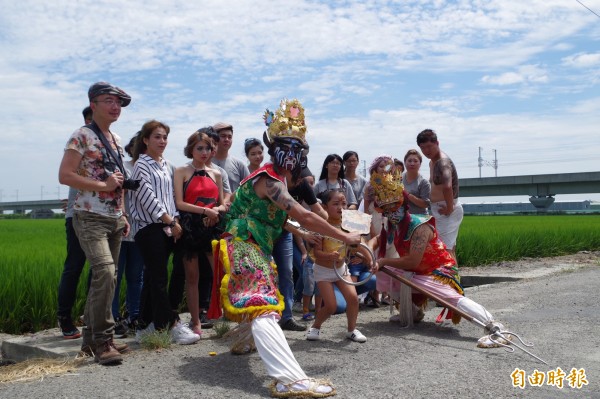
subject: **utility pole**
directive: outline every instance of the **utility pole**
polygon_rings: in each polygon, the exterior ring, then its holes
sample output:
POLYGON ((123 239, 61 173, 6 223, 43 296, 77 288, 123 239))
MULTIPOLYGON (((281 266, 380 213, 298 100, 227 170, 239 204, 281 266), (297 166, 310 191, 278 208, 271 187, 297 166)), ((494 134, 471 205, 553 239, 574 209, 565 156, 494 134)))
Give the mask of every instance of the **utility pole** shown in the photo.
POLYGON ((483 160, 481 155, 482 151, 482 147, 479 147, 478 165, 479 169, 479 178, 481 178, 482 177, 481 172, 481 168, 483 164, 483 160))
POLYGON ((491 150, 494 152, 494 160, 490 162, 483 159, 481 154, 482 154, 483 147, 479 147, 478 168, 479 166, 479 178, 482 178, 481 171, 482 166, 490 166, 494 168, 495 170, 495 177, 497 177, 498 162, 497 159, 497 150, 495 149, 491 150))

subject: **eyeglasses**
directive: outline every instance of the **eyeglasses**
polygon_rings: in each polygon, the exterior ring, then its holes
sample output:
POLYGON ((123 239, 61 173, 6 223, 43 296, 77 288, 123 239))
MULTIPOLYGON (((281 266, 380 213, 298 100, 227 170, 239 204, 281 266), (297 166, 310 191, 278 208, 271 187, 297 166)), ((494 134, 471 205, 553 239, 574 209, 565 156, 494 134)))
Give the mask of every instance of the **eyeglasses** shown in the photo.
POLYGON ((117 100, 109 98, 102 100, 98 100, 92 101, 97 104, 100 103, 102 103, 108 107, 111 107, 115 105, 119 107, 123 106, 122 105, 122 100, 117 100))

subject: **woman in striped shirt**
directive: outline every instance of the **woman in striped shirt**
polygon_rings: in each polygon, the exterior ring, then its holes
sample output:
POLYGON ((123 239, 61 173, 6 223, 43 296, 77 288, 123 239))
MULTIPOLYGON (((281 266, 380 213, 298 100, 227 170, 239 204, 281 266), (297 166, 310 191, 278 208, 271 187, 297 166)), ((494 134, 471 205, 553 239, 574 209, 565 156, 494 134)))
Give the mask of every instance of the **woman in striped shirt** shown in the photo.
POLYGON ((143 286, 140 307, 140 324, 147 327, 138 333, 138 338, 151 331, 169 329, 174 342, 180 344, 191 344, 199 340, 200 336, 194 333, 180 320, 177 312, 172 310, 167 290, 168 278, 168 260, 174 246, 174 241, 181 237, 182 229, 178 222, 178 213, 175 206, 172 178, 168 164, 162 156, 168 141, 169 127, 163 123, 152 120, 143 125, 134 150, 134 166, 132 179, 140 180, 140 188, 132 193, 132 217, 138 233, 134 236, 143 258, 145 266, 143 286))

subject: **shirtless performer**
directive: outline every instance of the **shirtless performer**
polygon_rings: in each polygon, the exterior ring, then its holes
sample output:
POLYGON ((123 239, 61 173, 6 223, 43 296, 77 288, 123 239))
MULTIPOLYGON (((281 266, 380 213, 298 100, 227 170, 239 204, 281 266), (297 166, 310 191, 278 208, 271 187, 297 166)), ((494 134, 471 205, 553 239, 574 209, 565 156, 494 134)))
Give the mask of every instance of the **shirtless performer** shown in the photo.
POLYGON ((425 157, 429 159, 431 190, 430 198, 432 215, 435 217, 438 234, 452 255, 456 260, 456 243, 459 227, 463 218, 463 209, 461 204, 458 199, 459 192, 458 175, 454 164, 447 154, 440 150, 439 144, 436 133, 430 129, 426 129, 419 133, 417 137, 417 143, 425 157))

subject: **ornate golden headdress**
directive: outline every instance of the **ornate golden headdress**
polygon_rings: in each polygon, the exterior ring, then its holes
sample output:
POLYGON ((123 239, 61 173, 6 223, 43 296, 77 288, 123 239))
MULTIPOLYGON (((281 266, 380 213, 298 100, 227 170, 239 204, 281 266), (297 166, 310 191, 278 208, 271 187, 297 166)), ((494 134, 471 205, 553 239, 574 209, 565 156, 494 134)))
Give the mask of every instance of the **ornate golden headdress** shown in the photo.
POLYGON ((278 138, 291 138, 299 140, 303 145, 308 146, 305 137, 306 129, 304 113, 304 109, 300 102, 296 99, 290 100, 282 99, 279 108, 274 113, 267 109, 264 114, 263 119, 267 127, 268 138, 271 143, 278 138))
POLYGON ((402 175, 399 169, 394 167, 392 165, 388 165, 389 168, 385 171, 381 173, 375 172, 371 174, 370 183, 376 197, 375 200, 375 207, 380 209, 384 212, 394 211, 402 205, 404 200, 403 193, 404 187, 402 181, 402 175))

